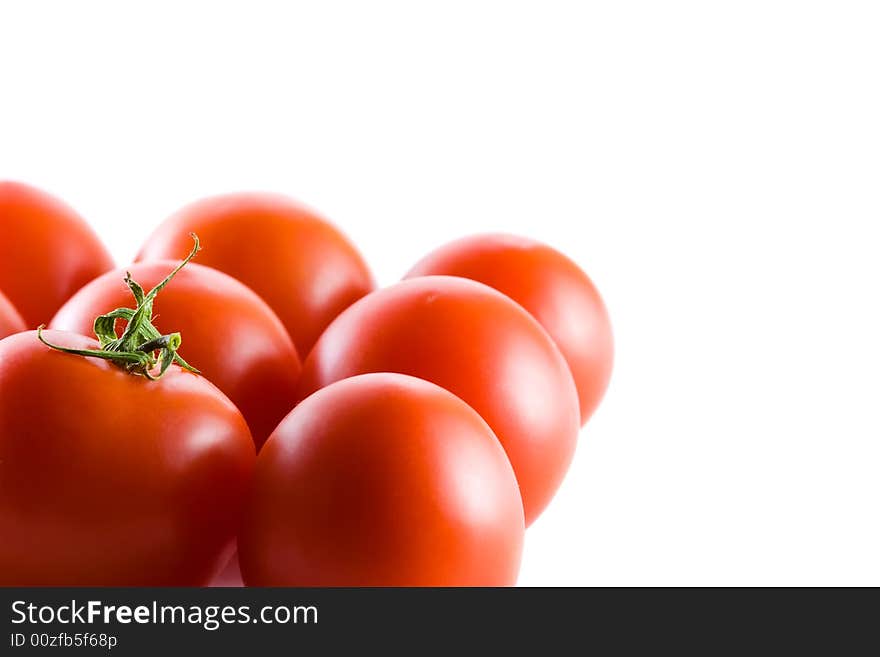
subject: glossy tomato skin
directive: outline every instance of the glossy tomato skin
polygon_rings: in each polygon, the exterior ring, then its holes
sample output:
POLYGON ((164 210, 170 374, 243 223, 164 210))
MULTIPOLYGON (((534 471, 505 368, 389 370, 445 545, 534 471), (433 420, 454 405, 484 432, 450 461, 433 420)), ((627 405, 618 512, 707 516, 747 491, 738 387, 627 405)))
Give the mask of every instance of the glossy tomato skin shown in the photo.
POLYGON ((612 373, 614 348, 612 329, 606 306, 592 281, 580 267, 560 252, 542 243, 522 237, 500 234, 488 234, 468 237, 450 243, 430 253, 407 274, 407 278, 431 275, 459 276, 487 284, 513 299, 533 315, 551 336, 565 357, 573 374, 579 395, 581 424, 585 424, 598 406, 607 388, 612 373))
POLYGON ((277 428, 259 456, 251 496, 239 542, 242 571, 247 585, 352 586, 513 586, 519 569, 524 529, 523 512, 515 477, 501 445, 478 414, 451 393, 423 380, 396 374, 381 373, 358 376, 330 385, 302 402, 277 428))
POLYGON ((500 293, 484 285, 461 278, 437 276, 404 281, 369 295, 341 314, 326 330, 304 363, 300 384, 300 397, 346 377, 369 372, 396 372, 423 378, 449 390, 473 407, 494 430, 510 459, 521 490, 527 525, 531 523, 550 501, 569 466, 575 448, 579 426, 577 395, 570 371, 558 349, 540 325, 520 306, 500 293))
POLYGON ((12 334, 26 330, 26 324, 11 302, 0 292, 0 339, 12 334))
POLYGON ((66 299, 84 284, 113 267, 112 259, 95 234, 74 210, 59 200, 35 188, 21 183, 0 181, 0 287, 17 309, 29 327, 34 328, 47 322, 66 299))
MULTIPOLYGON (((180 332, 184 340, 179 354, 212 382, 238 406, 248 423, 258 449, 296 402, 296 388, 301 366, 295 347, 280 321, 264 301, 242 283, 214 269, 190 262, 157 297, 154 306, 155 326, 162 333, 180 332)), ((50 324, 51 328, 92 336, 93 319, 118 307, 133 307, 134 299, 123 281, 125 270, 116 270, 99 277, 78 291, 59 311, 50 324)), ((128 270, 134 279, 147 290, 159 283, 177 263, 170 261, 133 264, 128 270)))
POLYGON ((268 302, 287 328, 300 354, 305 356, 323 330, 338 313, 374 288, 373 278, 361 255, 340 231, 313 211, 285 196, 267 193, 236 193, 203 199, 185 207, 165 221, 146 242, 137 259, 143 261, 177 257, 186 251, 191 243, 190 232, 196 232, 204 247, 198 262, 229 274, 246 284, 268 302))
MULTIPOLYGON (((107 361, 61 353, 40 344, 34 332, 25 332, 0 340, 0 537, 0 585, 204 585, 228 559, 241 515, 242 502, 253 471, 255 450, 245 421, 233 404, 205 379, 174 367, 158 382, 131 375, 107 361)), ((76 348, 95 348, 97 342, 68 332, 48 331, 44 335, 54 343, 76 348)))

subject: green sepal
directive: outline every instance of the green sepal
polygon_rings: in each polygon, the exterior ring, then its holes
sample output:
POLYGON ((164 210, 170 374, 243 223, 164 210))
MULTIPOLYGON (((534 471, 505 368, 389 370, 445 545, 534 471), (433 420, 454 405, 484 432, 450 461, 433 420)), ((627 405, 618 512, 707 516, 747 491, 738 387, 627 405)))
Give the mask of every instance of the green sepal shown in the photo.
POLYGON ((127 271, 124 280, 135 298, 136 308, 118 308, 95 319, 93 330, 100 344, 100 349, 72 349, 50 343, 42 336, 43 326, 38 328, 37 336, 40 341, 51 348, 66 353, 109 360, 133 374, 141 375, 151 380, 157 380, 162 377, 171 365, 175 364, 188 371, 199 374, 198 370, 190 365, 177 353, 182 343, 180 332, 163 335, 152 324, 153 299, 195 255, 200 249, 198 236, 191 234, 195 244, 188 256, 164 279, 147 294, 127 271), (116 320, 124 320, 127 326, 120 337, 116 330, 116 320), (158 365, 159 369, 157 373, 152 372, 158 365))

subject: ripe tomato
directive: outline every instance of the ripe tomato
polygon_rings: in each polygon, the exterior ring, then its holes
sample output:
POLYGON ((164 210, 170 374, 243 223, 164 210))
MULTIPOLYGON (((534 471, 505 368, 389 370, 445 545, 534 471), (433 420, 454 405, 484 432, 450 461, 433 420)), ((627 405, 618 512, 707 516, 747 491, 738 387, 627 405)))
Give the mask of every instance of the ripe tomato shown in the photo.
POLYGON ((523 513, 514 473, 497 439, 479 415, 454 395, 428 382, 411 377, 388 373, 359 376, 330 385, 302 402, 273 433, 258 458, 253 487, 239 540, 242 571, 248 585, 351 586, 502 586, 516 583, 524 531, 523 513))
POLYGON ((74 210, 57 199, 37 189, 20 183, 0 181, 0 287, 17 309, 29 327, 35 327, 48 321, 65 300, 84 284, 113 267, 112 259, 94 233, 74 210))
POLYGON ((520 485, 527 524, 531 523, 551 500, 571 461, 579 428, 577 395, 570 371, 550 337, 526 311, 504 295, 484 285, 461 278, 437 276, 408 280, 371 294, 344 311, 325 331, 304 363, 300 384, 300 397, 346 377, 369 372, 399 372, 432 381, 459 396, 484 418, 505 448, 520 485))
MULTIPOLYGON (((191 263, 179 272, 172 283, 156 298, 154 308, 156 327, 162 332, 179 331, 184 338, 179 354, 217 386, 238 406, 247 421, 258 448, 294 405, 300 362, 294 346, 280 321, 264 301, 243 284, 229 276, 210 268, 191 263)), ((117 270, 99 277, 81 289, 61 308, 51 323, 51 327, 91 336, 94 318, 116 308, 134 305, 132 295, 123 282, 125 271, 117 270)), ((148 289, 157 285, 176 264, 168 261, 135 264, 128 269, 132 278, 148 289)))
POLYGON ((26 330, 26 324, 10 301, 0 291, 0 339, 12 334, 26 330))
POLYGON ((539 242, 515 236, 490 234, 473 236, 455 241, 436 250, 419 262, 406 276, 448 275, 464 277, 489 285, 516 301, 532 314, 551 336, 565 357, 572 372, 579 393, 581 424, 586 423, 601 401, 610 379, 613 361, 613 337, 608 313, 601 297, 590 279, 575 263, 559 252, 539 242))
POLYGON ((372 276, 359 253, 340 231, 309 209, 284 196, 265 193, 239 193, 208 198, 189 205, 165 221, 146 242, 137 260, 151 260, 176 257, 189 246, 189 233, 197 233, 206 247, 199 263, 221 270, 242 281, 266 300, 282 321, 293 339, 299 353, 305 356, 323 330, 338 313, 374 288, 372 276))
MULTIPOLYGON (((199 585, 207 583, 230 555, 256 452, 245 421, 233 404, 206 379, 172 366, 161 380, 150 381, 103 360, 55 352, 39 342, 35 332, 24 332, 0 341, 0 546, 0 585, 199 585)), ((49 331, 44 334, 51 342, 78 349, 96 349, 97 342, 72 333, 49 331)))

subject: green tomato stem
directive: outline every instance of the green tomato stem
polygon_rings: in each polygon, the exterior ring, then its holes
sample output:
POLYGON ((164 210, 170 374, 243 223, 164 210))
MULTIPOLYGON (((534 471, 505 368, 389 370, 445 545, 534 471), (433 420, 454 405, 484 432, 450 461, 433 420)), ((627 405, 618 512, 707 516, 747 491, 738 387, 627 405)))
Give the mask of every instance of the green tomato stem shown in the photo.
POLYGON ((193 259, 200 249, 200 243, 196 234, 190 233, 195 244, 188 256, 147 294, 127 271, 124 281, 134 296, 136 308, 119 308, 97 318, 94 323, 94 332, 100 344, 100 349, 72 349, 50 343, 42 334, 44 326, 37 328, 37 337, 42 343, 51 348, 68 354, 105 359, 135 375, 140 375, 150 380, 159 380, 173 363, 193 373, 200 373, 177 354, 183 340, 179 332, 163 335, 152 324, 154 299, 185 266, 193 259), (116 320, 124 320, 127 326, 120 337, 116 330, 116 320))

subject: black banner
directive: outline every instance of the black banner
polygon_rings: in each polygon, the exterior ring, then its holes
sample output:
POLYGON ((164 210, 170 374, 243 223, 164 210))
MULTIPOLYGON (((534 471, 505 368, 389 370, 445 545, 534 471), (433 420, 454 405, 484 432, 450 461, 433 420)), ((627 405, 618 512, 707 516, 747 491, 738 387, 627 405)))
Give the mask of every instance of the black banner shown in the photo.
POLYGON ((0 643, 0 655, 14 655, 50 651, 54 654, 144 655, 252 651, 259 655, 277 648, 287 654, 307 648, 327 654, 350 648, 403 651, 414 654, 443 647, 467 654, 480 645, 491 650, 537 646, 541 655, 608 647, 625 653, 649 646, 659 649, 694 647, 712 650, 725 645, 751 649, 782 648, 800 640, 818 641, 836 619, 845 623, 845 631, 834 640, 837 652, 871 626, 875 604, 863 605, 858 591, 658 589, 236 589, 0 588, 4 634, 0 643))

